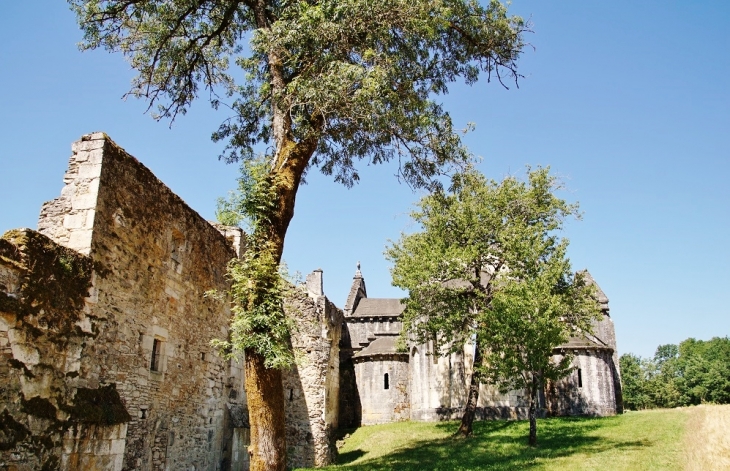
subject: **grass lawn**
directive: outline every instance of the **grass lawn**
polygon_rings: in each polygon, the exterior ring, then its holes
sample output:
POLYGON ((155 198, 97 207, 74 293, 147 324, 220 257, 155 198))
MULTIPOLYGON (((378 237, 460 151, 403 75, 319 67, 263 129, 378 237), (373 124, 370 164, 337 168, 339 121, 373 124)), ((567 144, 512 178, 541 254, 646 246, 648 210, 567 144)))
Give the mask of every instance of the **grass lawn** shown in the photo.
POLYGON ((527 468, 558 470, 588 469, 653 470, 683 469, 684 465, 684 430, 693 408, 631 412, 620 416, 603 418, 555 418, 538 420, 538 446, 534 448, 527 447, 528 425, 527 421, 490 421, 474 423, 474 436, 465 440, 450 436, 459 426, 456 422, 425 423, 421 422, 405 422, 359 428, 348 437, 340 451, 339 464, 325 469, 370 470, 381 469, 412 470, 510 470, 527 468))

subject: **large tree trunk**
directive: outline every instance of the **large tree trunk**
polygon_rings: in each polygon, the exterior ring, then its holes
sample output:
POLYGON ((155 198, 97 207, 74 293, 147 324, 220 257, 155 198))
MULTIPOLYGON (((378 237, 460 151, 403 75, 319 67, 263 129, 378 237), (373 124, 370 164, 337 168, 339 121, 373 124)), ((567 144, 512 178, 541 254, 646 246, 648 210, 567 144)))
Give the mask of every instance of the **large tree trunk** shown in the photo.
POLYGON ((466 437, 471 436, 473 432, 473 422, 475 417, 475 413, 478 401, 479 395, 480 374, 477 368, 481 363, 482 359, 481 349, 479 344, 475 339, 475 352, 472 376, 471 377, 468 398, 464 413, 462 417, 461 423, 456 435, 466 437))
POLYGON ((533 447, 537 445, 536 411, 537 407, 537 398, 539 379, 533 372, 532 379, 532 383, 530 389, 530 403, 528 415, 529 417, 529 439, 528 441, 529 445, 533 447))
POLYGON ((284 409, 285 405, 281 370, 264 368, 264 357, 254 351, 245 351, 245 379, 250 425, 251 423, 250 467, 251 471, 286 470, 286 450, 284 409))
MULTIPOLYGON (((281 57, 272 50, 268 56, 272 90, 275 98, 272 102, 272 132, 276 147, 270 173, 271 179, 277 190, 277 207, 268 219, 268 224, 260 229, 269 242, 269 247, 275 260, 280 263, 284 248, 285 236, 294 213, 296 195, 302 176, 318 144, 315 137, 297 143, 292 136, 292 123, 286 105, 276 100, 276 95, 285 89, 286 84, 281 57)), ((247 351, 245 366, 246 383, 251 431, 251 444, 248 451, 251 456, 250 469, 254 471, 286 470, 286 434, 284 408, 284 393, 281 370, 266 369, 263 356, 253 351, 247 351)), ((269 28, 271 19, 266 0, 255 0, 251 3, 258 28, 269 28)), ((319 117, 313 117, 313 129, 322 125, 319 117)))
MULTIPOLYGON (((245 352, 245 380, 251 430, 251 443, 249 449, 251 471, 282 471, 286 469, 286 449, 285 404, 281 370, 266 368, 264 356, 250 349, 245 352)), ((281 262, 287 229, 294 214, 296 194, 303 173, 316 147, 316 140, 297 143, 285 139, 278 147, 278 151, 270 174, 278 193, 277 206, 274 214, 270 215, 269 224, 260 228, 269 242, 267 249, 273 251, 272 255, 277 262, 281 262)))

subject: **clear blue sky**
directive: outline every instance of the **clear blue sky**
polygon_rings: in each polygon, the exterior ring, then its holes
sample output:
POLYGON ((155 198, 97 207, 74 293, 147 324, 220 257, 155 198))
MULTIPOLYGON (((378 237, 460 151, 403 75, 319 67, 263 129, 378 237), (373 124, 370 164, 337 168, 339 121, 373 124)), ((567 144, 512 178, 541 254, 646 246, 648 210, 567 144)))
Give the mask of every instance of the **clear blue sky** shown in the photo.
MULTIPOLYGON (((569 224, 565 235, 571 239, 570 255, 575 268, 588 268, 608 295, 621 351, 651 356, 658 344, 675 343, 689 337, 702 339, 730 335, 730 243, 730 91, 730 2, 661 0, 594 2, 578 0, 514 0, 510 11, 532 20, 534 33, 526 37, 532 43, 519 63, 524 76, 519 89, 481 82, 473 87, 456 86, 444 101, 459 126, 474 121, 477 130, 466 138, 473 152, 483 157, 481 170, 494 179, 523 172, 525 164, 550 165, 568 184, 564 198, 580 201, 585 220, 569 224)), ((235 186, 236 169, 215 159, 220 148, 208 139, 224 115, 213 112, 203 101, 172 125, 155 122, 146 114, 143 102, 120 100, 134 74, 120 56, 98 51, 80 54, 75 45, 82 37, 64 1, 1 1, 0 7, 0 232, 17 227, 35 227, 41 203, 59 195, 72 141, 89 132, 102 130, 140 160, 205 218, 213 219, 216 199, 235 186)), ((388 265, 381 254, 387 241, 413 229, 406 214, 419 195, 396 183, 394 166, 364 168, 360 185, 349 190, 314 172, 299 193, 296 214, 288 235, 285 257, 292 271, 325 270, 325 293, 341 307, 344 303, 358 259, 371 297, 402 297, 390 284, 388 265)))

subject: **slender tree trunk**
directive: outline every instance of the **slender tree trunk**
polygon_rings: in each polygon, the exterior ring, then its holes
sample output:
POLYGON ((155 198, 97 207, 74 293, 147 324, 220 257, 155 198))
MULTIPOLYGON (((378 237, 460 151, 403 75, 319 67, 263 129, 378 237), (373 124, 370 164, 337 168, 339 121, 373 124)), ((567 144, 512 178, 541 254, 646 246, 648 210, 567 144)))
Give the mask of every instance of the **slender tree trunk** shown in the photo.
POLYGON ((475 351, 473 368, 473 372, 471 377, 468 398, 465 410, 462 418, 461 423, 456 435, 466 437, 471 436, 473 432, 473 428, 472 428, 479 395, 480 374, 477 368, 481 363, 482 359, 481 349, 479 344, 475 339, 475 351))
POLYGON ((532 383, 530 389, 530 403, 528 415, 529 417, 529 445, 533 447, 537 445, 537 430, 536 417, 538 384, 539 380, 537 376, 533 372, 532 379, 532 383))

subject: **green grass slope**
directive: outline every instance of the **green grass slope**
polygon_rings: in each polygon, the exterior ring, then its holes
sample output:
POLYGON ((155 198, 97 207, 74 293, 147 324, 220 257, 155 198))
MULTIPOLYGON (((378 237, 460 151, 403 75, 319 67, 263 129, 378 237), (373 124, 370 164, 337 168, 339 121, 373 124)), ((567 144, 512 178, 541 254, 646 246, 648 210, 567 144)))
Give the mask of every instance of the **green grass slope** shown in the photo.
POLYGON ((660 470, 683 469, 683 434, 689 415, 688 409, 633 412, 614 417, 600 418, 555 418, 538 420, 538 446, 534 448, 527 447, 528 425, 526 421, 496 421, 474 422, 474 437, 466 439, 451 437, 459 424, 454 422, 423 423, 419 422, 405 422, 359 428, 346 439, 340 451, 339 465, 324 469, 371 470, 395 469, 399 470, 509 470, 529 468, 539 470, 660 470))

